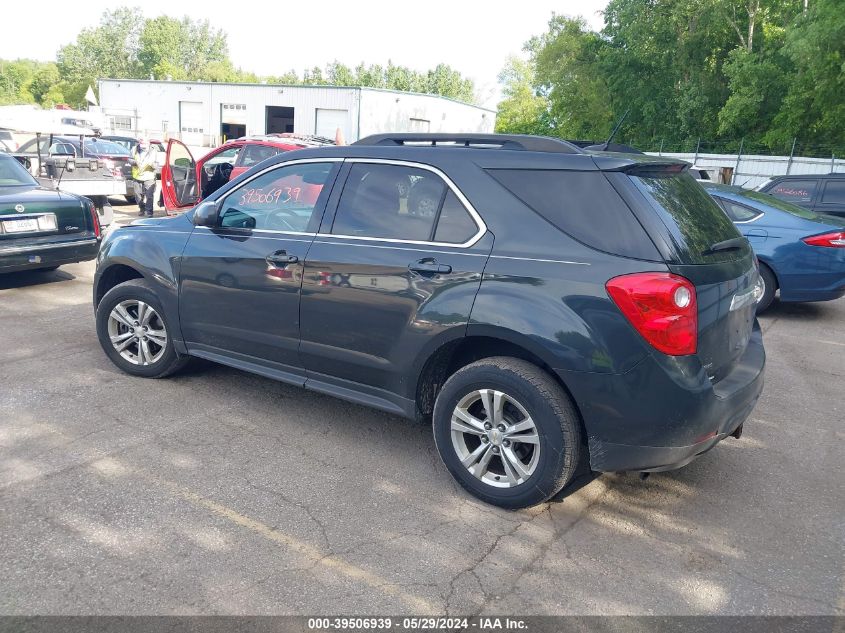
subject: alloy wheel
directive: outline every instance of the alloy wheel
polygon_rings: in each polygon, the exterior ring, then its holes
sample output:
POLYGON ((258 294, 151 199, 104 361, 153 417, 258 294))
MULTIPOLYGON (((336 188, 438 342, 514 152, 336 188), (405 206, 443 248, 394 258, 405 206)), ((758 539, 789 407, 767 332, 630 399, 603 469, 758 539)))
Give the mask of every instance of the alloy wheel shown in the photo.
POLYGON ((526 409, 513 397, 501 391, 490 389, 480 389, 471 392, 462 398, 454 409, 451 418, 451 436, 453 448, 464 467, 476 478, 493 487, 510 488, 521 485, 531 477, 538 465, 540 453, 540 442, 537 427, 526 409))
POLYGON ((167 332, 163 321, 155 309, 145 302, 133 299, 120 302, 112 309, 108 319, 108 334, 114 348, 124 360, 136 365, 147 366, 155 363, 164 355, 167 343, 167 332))

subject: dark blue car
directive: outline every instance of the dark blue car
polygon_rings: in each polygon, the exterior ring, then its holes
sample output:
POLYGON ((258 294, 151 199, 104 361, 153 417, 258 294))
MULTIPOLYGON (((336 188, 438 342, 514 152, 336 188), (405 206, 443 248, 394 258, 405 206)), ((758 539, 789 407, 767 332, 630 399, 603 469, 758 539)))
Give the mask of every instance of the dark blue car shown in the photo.
POLYGON ((760 263, 761 277, 764 283, 764 293, 758 305, 758 312, 765 310, 772 303, 776 290, 780 290, 780 300, 786 302, 803 302, 835 300, 845 295, 845 219, 816 213, 767 194, 724 185, 702 183, 706 190, 717 201, 744 236, 750 241, 760 263))

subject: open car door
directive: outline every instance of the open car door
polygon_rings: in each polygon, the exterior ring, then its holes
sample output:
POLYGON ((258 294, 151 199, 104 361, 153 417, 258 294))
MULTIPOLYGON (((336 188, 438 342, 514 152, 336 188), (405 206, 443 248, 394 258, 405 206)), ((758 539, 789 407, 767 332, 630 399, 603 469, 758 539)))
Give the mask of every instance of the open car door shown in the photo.
POLYGON ((199 199, 198 190, 196 162, 188 148, 180 141, 171 138, 168 142, 165 164, 162 169, 162 194, 165 208, 169 214, 185 210, 194 206, 199 199))

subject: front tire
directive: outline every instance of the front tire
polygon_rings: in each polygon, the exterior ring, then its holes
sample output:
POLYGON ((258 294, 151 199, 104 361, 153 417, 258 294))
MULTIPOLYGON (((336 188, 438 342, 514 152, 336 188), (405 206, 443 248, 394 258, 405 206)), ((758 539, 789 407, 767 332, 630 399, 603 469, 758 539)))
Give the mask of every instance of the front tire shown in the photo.
POLYGON ((181 369, 187 361, 187 357, 180 357, 174 349, 172 330, 159 300, 146 281, 139 279, 133 279, 118 285, 107 292, 97 307, 96 316, 96 326, 98 338, 105 353, 116 366, 130 375, 149 378, 159 378, 167 376, 181 369))
POLYGON ((572 479, 580 459, 581 436, 579 416, 572 401, 558 383, 538 367, 526 361, 508 357, 494 357, 480 360, 460 369, 446 381, 436 400, 433 417, 435 441, 442 460, 455 479, 471 494, 491 504, 512 509, 524 508, 548 500, 572 479))

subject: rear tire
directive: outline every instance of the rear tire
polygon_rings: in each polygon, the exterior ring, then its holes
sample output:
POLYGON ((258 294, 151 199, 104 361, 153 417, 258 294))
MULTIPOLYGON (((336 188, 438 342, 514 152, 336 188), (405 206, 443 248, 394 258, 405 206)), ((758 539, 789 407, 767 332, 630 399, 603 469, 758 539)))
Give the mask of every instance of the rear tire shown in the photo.
POLYGON ((763 284, 763 294, 757 305, 756 312, 760 314, 769 308, 775 296, 776 291, 778 287, 776 278, 769 267, 761 262, 760 265, 760 274, 763 284))
POLYGON ((107 292, 96 308, 96 326, 98 338, 105 353, 116 366, 130 375, 148 378, 162 378, 178 371, 188 362, 188 357, 178 355, 173 344, 173 330, 156 295, 144 279, 132 279, 116 286, 107 292))
POLYGON ((459 370, 446 381, 436 400, 433 417, 435 443, 442 460, 455 479, 471 494, 488 503, 510 509, 525 508, 548 500, 571 480, 579 463, 581 444, 580 418, 570 398, 557 382, 540 368, 526 361, 509 357, 494 357, 480 360, 459 370), (492 409, 492 420, 487 408, 492 409))

